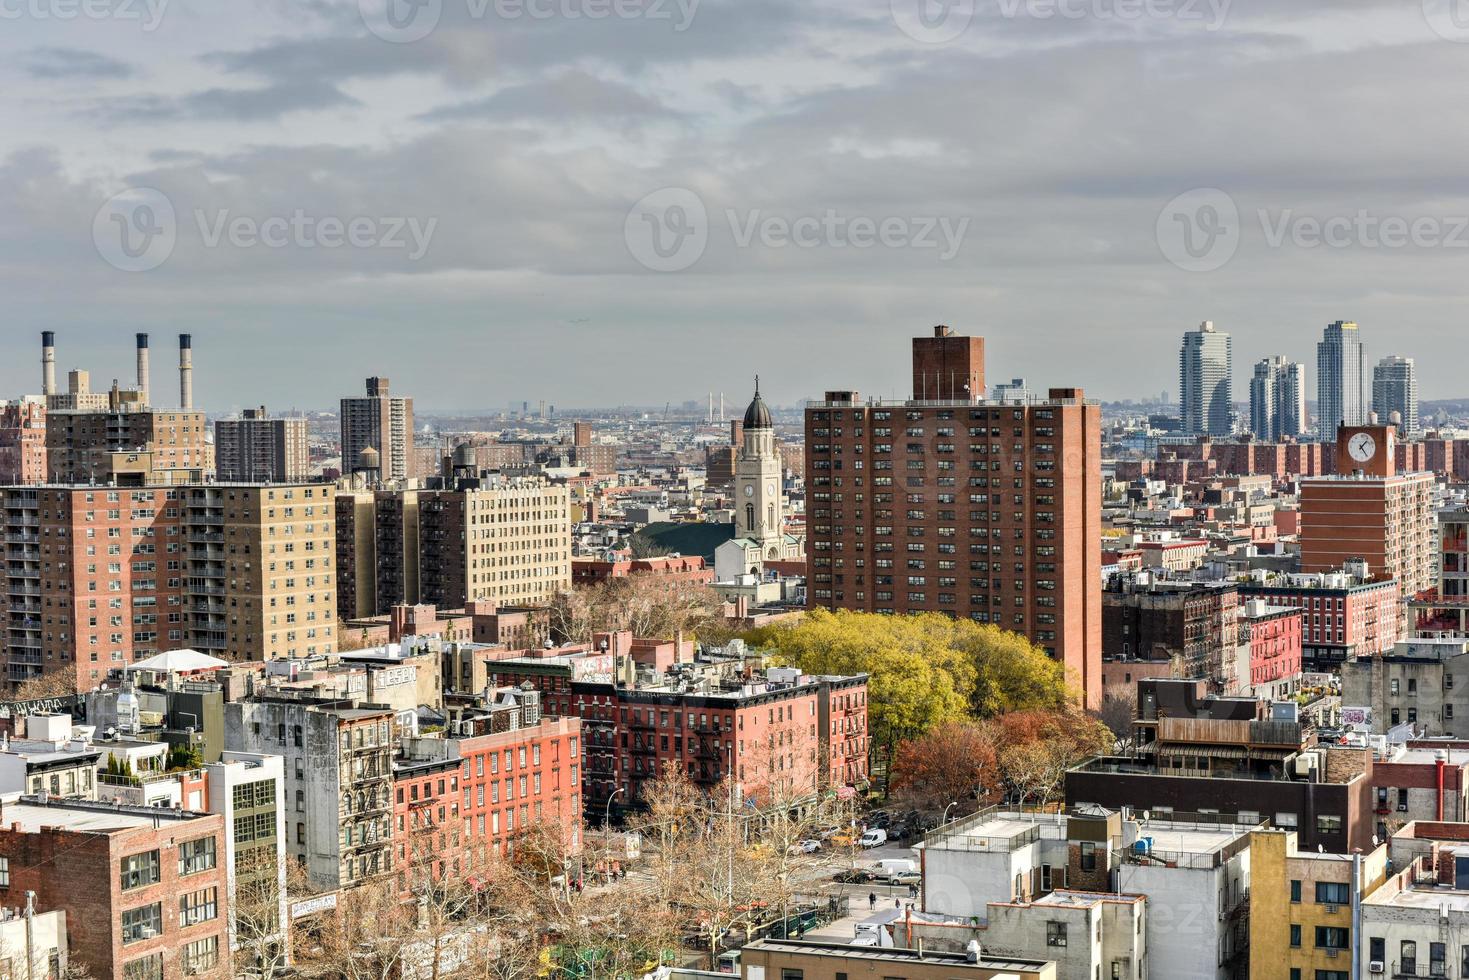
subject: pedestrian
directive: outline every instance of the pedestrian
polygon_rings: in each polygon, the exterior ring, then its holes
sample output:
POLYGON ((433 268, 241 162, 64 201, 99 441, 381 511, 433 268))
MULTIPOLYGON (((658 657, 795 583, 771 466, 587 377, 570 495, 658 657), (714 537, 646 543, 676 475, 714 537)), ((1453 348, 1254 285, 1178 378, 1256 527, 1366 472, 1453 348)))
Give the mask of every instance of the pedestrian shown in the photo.
POLYGON ((869 909, 874 911, 877 899, 874 891, 869 894, 869 909))
POLYGON ((901 910, 902 904, 900 899, 895 898, 894 908, 900 910, 901 910))
POLYGON ((919 890, 917 884, 909 883, 909 892, 910 898, 917 899, 919 890))

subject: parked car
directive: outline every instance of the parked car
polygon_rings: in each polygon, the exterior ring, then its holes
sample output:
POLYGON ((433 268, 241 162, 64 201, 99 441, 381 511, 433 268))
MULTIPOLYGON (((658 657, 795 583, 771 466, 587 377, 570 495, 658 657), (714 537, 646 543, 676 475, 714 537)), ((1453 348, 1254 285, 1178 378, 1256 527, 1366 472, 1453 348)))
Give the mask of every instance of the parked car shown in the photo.
POLYGON ((865 849, 875 848, 886 843, 888 839, 887 830, 880 828, 869 828, 861 837, 858 842, 859 846, 865 849))
POLYGON ((834 876, 835 880, 844 883, 866 884, 878 880, 878 876, 875 870, 870 868, 845 869, 834 876))
POLYGON ((919 885, 922 881, 922 874, 917 871, 901 871, 890 874, 887 879, 889 884, 897 886, 902 886, 919 885))
POLYGON ((820 851, 821 847, 821 841, 816 839, 807 839, 800 842, 799 846, 802 853, 810 854, 820 851))

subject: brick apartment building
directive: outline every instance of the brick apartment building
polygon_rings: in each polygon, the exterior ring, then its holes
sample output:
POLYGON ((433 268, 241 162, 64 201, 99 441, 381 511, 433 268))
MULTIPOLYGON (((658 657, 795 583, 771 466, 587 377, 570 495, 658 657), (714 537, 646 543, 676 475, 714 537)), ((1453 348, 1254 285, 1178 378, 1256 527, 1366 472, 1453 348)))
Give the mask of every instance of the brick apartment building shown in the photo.
POLYGON ((119 403, 115 398, 106 410, 49 411, 46 416, 47 481, 53 483, 114 483, 130 485, 191 482, 214 472, 214 459, 205 412, 179 409, 154 409, 119 403))
POLYGON ((11 895, 35 891, 37 911, 66 911, 71 964, 84 965, 100 980, 180 980, 185 977, 226 979, 234 974, 230 964, 228 874, 221 837, 224 827, 222 816, 156 808, 25 797, 6 800, 0 836, 0 877, 11 895))
POLYGON ((1247 686, 1241 685, 1241 690, 1251 692, 1254 696, 1274 700, 1284 699, 1298 689, 1303 668, 1302 637, 1303 614, 1298 609, 1270 605, 1261 599, 1244 602, 1240 609, 1242 631, 1248 643, 1247 686))
POLYGON ((1062 663, 1091 706, 1099 704, 1101 688, 1100 409, 1078 389, 1056 388, 1046 399, 1020 404, 983 401, 983 339, 958 336, 940 325, 932 337, 913 340, 914 397, 908 401, 862 401, 855 391, 829 391, 805 410, 805 430, 808 495, 808 600, 810 607, 892 613, 935 611, 991 623, 1022 633, 1062 663))
POLYGON ((412 469, 414 458, 414 418, 413 399, 390 395, 390 379, 383 377, 367 378, 365 396, 348 397, 340 399, 340 435, 342 468, 344 473, 356 472, 365 450, 372 449, 378 462, 379 476, 385 479, 403 479, 419 475, 412 469))
POLYGON ((1300 550, 1302 572, 1331 572, 1356 558, 1367 562, 1369 569, 1396 579, 1401 599, 1407 600, 1432 587, 1437 579, 1435 545, 1432 535, 1434 474, 1427 472, 1399 473, 1396 464, 1392 426, 1344 426, 1339 430, 1336 453, 1342 467, 1352 466, 1345 474, 1302 481, 1300 490, 1301 512, 1300 550))
POLYGON ((166 650, 188 647, 229 659, 253 661, 334 650, 335 612, 332 506, 328 487, 215 485, 130 487, 58 486, 0 488, 0 504, 7 551, 6 633, 4 639, 4 680, 13 685, 47 672, 67 673, 80 691, 92 688, 111 670, 166 650))
POLYGON ((336 538, 341 570, 337 609, 342 620, 387 613, 393 605, 427 603, 443 609, 461 608, 478 599, 509 606, 542 605, 571 586, 571 508, 569 488, 533 478, 502 480, 469 481, 452 490, 341 491, 336 498, 336 538))
MULTIPOLYGON (((1334 670, 1346 661, 1377 656, 1392 650, 1399 635, 1397 583, 1392 578, 1360 576, 1350 569, 1318 574, 1290 574, 1241 583, 1240 592, 1244 600, 1263 599, 1271 605, 1299 609, 1302 615, 1302 645, 1303 669, 1310 671, 1334 670)), ((1360 562, 1348 568, 1365 571, 1360 562)))
POLYGON ((457 712, 450 731, 442 738, 407 739, 394 766, 394 838, 399 889, 407 894, 446 875, 456 880, 480 872, 493 858, 507 854, 516 836, 539 824, 558 829, 568 854, 581 848, 581 721, 575 718, 541 716, 539 692, 503 689, 484 707, 471 706, 457 712))
POLYGON ((46 424, 46 411, 44 400, 30 398, 0 402, 0 484, 31 485, 45 482, 47 474, 46 424))
POLYGON ((217 420, 214 425, 217 478, 222 481, 296 483, 308 481, 311 475, 309 452, 308 421, 303 417, 271 418, 263 405, 257 409, 246 409, 239 418, 217 420))
POLYGON ((1131 576, 1114 576, 1102 594, 1103 651, 1110 662, 1176 663, 1180 676, 1208 679, 1215 694, 1224 692, 1227 665, 1232 659, 1239 642, 1237 621, 1240 600, 1237 588, 1231 583, 1213 583, 1153 581, 1149 575, 1131 576))
POLYGON ((753 798, 802 798, 822 788, 863 785, 869 777, 866 676, 817 677, 790 670, 770 670, 763 679, 747 675, 741 662, 664 661, 654 670, 615 650, 604 653, 514 658, 491 663, 495 685, 528 683, 542 693, 547 711, 581 718, 585 734, 582 790, 588 819, 598 819, 614 801, 616 813, 640 805, 642 787, 670 764, 681 767, 695 784, 708 788, 732 776, 744 794, 753 798))

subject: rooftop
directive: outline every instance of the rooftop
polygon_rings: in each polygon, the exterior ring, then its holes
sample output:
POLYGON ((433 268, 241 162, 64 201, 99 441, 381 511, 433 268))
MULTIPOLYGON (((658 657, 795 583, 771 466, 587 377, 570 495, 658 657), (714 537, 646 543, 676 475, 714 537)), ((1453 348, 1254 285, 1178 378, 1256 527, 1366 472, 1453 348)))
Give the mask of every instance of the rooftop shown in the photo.
POLYGON ((154 827, 161 821, 186 821, 208 816, 204 814, 157 807, 119 805, 70 799, 41 802, 42 798, 29 796, 7 796, 0 807, 0 825, 7 828, 17 825, 22 832, 36 833, 49 826, 77 832, 106 833, 154 827))
POLYGON ((860 959, 893 962, 926 962, 954 968, 1037 970, 1046 966, 1051 960, 996 959, 982 957, 978 963, 969 964, 965 954, 893 947, 877 947, 855 946, 846 943, 761 939, 745 948, 801 955, 831 956, 846 959, 860 959))
POLYGON ((1384 897, 1380 895, 1369 895, 1363 899, 1363 905, 1431 911, 1437 914, 1441 908, 1460 913, 1469 912, 1469 892, 1450 888, 1416 884, 1411 887, 1400 890, 1384 897))

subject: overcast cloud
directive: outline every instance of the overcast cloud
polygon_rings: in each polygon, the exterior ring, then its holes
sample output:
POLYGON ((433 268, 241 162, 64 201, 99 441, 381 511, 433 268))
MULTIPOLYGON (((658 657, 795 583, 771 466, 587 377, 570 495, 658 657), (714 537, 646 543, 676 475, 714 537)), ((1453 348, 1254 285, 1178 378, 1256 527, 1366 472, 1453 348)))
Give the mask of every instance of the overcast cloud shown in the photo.
POLYGON ((1236 399, 1245 398, 1250 364, 1272 352, 1305 361, 1314 393, 1314 344, 1329 319, 1357 319, 1372 361, 1391 353, 1417 357, 1423 398, 1467 396, 1465 294, 1469 287, 1469 109, 1458 94, 1469 74, 1469 4, 1453 0, 688 0, 255 0, 185 5, 177 0, 0 0, 0 285, 7 302, 0 342, 0 393, 36 390, 39 330, 58 331, 60 368, 88 367, 99 384, 131 378, 131 333, 153 333, 155 388, 181 330, 195 335, 196 387, 204 406, 326 407, 379 372, 426 410, 500 407, 513 398, 570 406, 677 401, 723 390, 735 404, 759 371, 767 396, 783 404, 836 387, 903 396, 907 339, 941 321, 986 338, 990 380, 1025 376, 1034 388, 1080 386, 1106 399, 1175 393, 1178 335, 1207 318, 1234 335, 1236 399))

